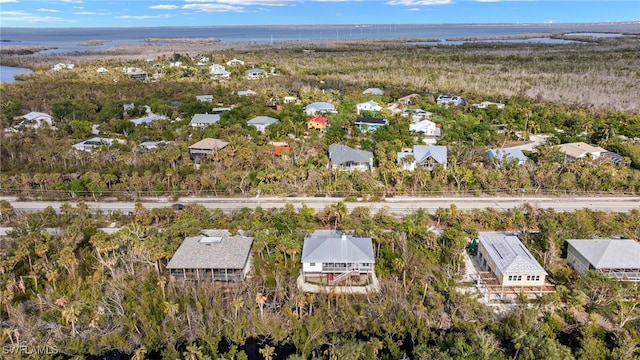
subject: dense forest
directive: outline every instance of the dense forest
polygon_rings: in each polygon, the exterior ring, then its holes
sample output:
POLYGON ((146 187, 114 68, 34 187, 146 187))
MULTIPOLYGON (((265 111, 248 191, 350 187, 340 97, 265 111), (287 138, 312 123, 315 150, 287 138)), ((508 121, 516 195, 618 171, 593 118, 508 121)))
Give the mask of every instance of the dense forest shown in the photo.
POLYGON ((251 358, 280 359, 399 359, 406 355, 416 359, 636 359, 640 354, 640 287, 615 281, 592 271, 579 276, 565 263, 566 239, 616 236, 640 238, 640 211, 619 214, 581 210, 568 214, 527 206, 504 213, 492 209, 463 212, 454 207, 438 209, 433 215, 420 210, 400 219, 382 210, 373 214, 365 206, 348 213, 340 202, 314 214, 310 208, 242 209, 229 214, 192 204, 179 211, 167 207, 148 210, 139 205, 133 214, 90 214, 86 205, 65 205, 58 215, 51 209, 5 217, 4 223, 15 228, 3 242, 0 260, 2 295, 1 315, 3 344, 47 345, 66 355, 128 354, 134 358, 243 359, 251 358), (549 273, 557 292, 531 300, 521 296, 509 312, 480 304, 475 293, 463 293, 458 290, 475 285, 459 281, 465 266, 461 256, 468 241, 484 230, 516 231, 549 273), (302 293, 296 286, 303 234, 337 223, 337 228, 372 237, 376 254, 376 271, 381 283, 381 292, 363 295, 302 293), (166 275, 165 265, 185 237, 193 235, 206 228, 245 230, 254 237, 252 274, 243 284, 227 286, 173 280, 166 275), (97 229, 108 225, 123 227, 111 235, 97 229), (61 229, 52 236, 45 228, 61 229))
POLYGON ((111 50, 97 55, 3 55, 2 64, 27 65, 35 71, 12 84, 0 84, 0 193, 27 199, 65 199, 75 203, 31 213, 15 212, 9 202, 0 200, 0 223, 13 229, 0 240, 0 342, 6 358, 77 358, 108 355, 128 358, 247 359, 587 359, 637 359, 640 355, 640 287, 590 272, 579 275, 566 265, 566 240, 597 237, 640 238, 640 211, 613 213, 584 210, 562 213, 525 204, 513 210, 440 208, 432 214, 421 210, 401 218, 383 209, 373 214, 366 205, 349 211, 342 201, 317 212, 308 207, 246 208, 227 213, 191 203, 180 210, 169 207, 148 209, 139 204, 132 213, 90 211, 84 201, 103 199, 136 200, 146 196, 248 196, 257 194, 356 197, 375 200, 394 195, 489 194, 639 194, 640 182, 640 104, 637 100, 640 65, 637 36, 571 45, 527 44, 472 44, 434 47, 386 42, 295 44, 215 50, 215 46, 176 51, 156 48, 111 50), (482 231, 515 231, 547 272, 557 291, 531 300, 521 296, 505 309, 479 303, 472 284, 463 282, 465 248, 482 231), (304 234, 331 227, 373 238, 380 292, 363 295, 302 293, 296 286, 304 234), (228 285, 175 281, 164 268, 185 237, 196 235, 203 229, 241 230, 253 236, 253 268, 246 282, 228 285), (448 146, 448 166, 405 171, 396 153, 423 141, 409 131, 410 120, 387 109, 372 115, 387 118, 390 124, 369 133, 354 127, 357 103, 373 99, 382 106, 415 92, 412 108, 428 111, 443 130, 437 144, 448 146), (334 142, 373 152, 376 166, 369 172, 331 171, 327 149, 334 142), (487 149, 527 143, 533 135, 549 135, 524 165, 487 161, 487 149), (581 140, 624 156, 622 164, 586 157, 568 163, 555 145, 581 140), (306 133, 303 106, 313 101, 331 101, 337 107, 324 134, 306 133), (196 163, 189 158, 188 146, 208 136, 230 143, 214 156, 196 163), (247 61, 246 66, 230 68, 231 80, 212 80, 207 68, 195 65, 203 55, 220 64, 237 57, 247 61), (216 124, 202 130, 188 125, 192 116, 218 106, 231 107, 216 124), (101 136, 124 140, 94 152, 72 151, 72 144, 91 138, 97 128, 101 136), (33 110, 52 114, 55 128, 19 128, 20 117, 33 110), (447 108, 435 104, 442 92, 466 97, 467 105, 447 108), (280 119, 262 134, 246 123, 256 115, 280 119), (129 120, 145 113, 145 105, 167 119, 136 126, 129 120), (127 78, 121 69, 134 66, 158 76, 145 82, 127 78), (243 79, 244 71, 254 66, 268 70, 268 76, 257 80, 243 79), (276 155, 270 141, 286 141, 292 149, 286 156, 276 155), (57 62, 76 62, 75 68, 55 72, 50 68, 57 62), (383 96, 362 95, 369 86, 386 90, 383 96), (503 103, 504 107, 475 108, 482 100, 503 103), (165 141, 158 149, 142 149, 143 141, 165 141), (214 104, 196 101, 197 94, 213 94, 214 104), (47 354, 12 351, 21 348, 54 350, 47 354), (255 96, 238 97, 237 90, 256 90, 255 96), (151 49, 158 52, 153 62, 144 61, 151 49), (169 67, 169 62, 183 61, 185 68, 169 67), (283 104, 284 96, 294 96, 298 102, 283 104), (98 66, 110 69, 108 75, 95 73, 98 66), (113 234, 98 229, 122 228, 113 234))

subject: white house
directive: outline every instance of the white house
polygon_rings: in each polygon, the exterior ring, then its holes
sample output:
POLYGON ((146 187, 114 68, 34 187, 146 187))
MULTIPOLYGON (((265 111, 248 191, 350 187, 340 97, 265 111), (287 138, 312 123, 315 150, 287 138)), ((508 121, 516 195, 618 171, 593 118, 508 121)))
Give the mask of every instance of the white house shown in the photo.
POLYGON ((215 78, 230 78, 231 72, 227 71, 225 67, 219 64, 213 64, 209 67, 211 76, 215 78))
POLYGON ((40 112, 31 112, 22 116, 23 121, 18 125, 21 126, 28 127, 36 129, 42 127, 45 123, 52 127, 53 123, 53 117, 48 114, 40 112))
POLYGON ((279 120, 271 117, 265 116, 257 116, 247 122, 248 125, 253 126, 260 132, 263 134, 268 126, 273 124, 279 122, 279 120))
POLYGON ((78 150, 86 151, 90 152, 96 149, 103 147, 107 147, 111 146, 115 142, 124 143, 124 140, 118 140, 107 138, 95 137, 72 145, 73 149, 78 150))
POLYGON ((581 142, 577 142, 573 143, 567 143, 558 145, 559 150, 567 156, 567 160, 572 160, 590 156, 595 159, 600 157, 604 153, 608 151, 606 149, 581 142))
POLYGON ((248 79, 258 79, 266 76, 267 74, 268 73, 264 70, 259 68, 254 68, 246 71, 245 74, 248 79))
POLYGON ((249 96, 256 95, 256 92, 250 89, 246 89, 248 90, 237 91, 237 95, 240 97, 245 96, 249 96))
POLYGON ((230 60, 226 62, 226 65, 230 66, 234 66, 243 65, 246 63, 244 61, 237 59, 233 58, 235 59, 230 60))
POLYGON ((302 267, 301 275, 304 281, 332 286, 344 284, 363 285, 375 281, 375 261, 372 238, 366 237, 358 237, 325 230, 319 230, 305 238, 301 257, 302 267))
POLYGON ((372 100, 369 101, 356 104, 357 113, 358 115, 363 111, 378 112, 383 110, 383 107, 379 105, 379 104, 372 100))
POLYGON ((457 96, 447 95, 440 95, 437 99, 437 103, 438 105, 449 106, 449 105, 460 106, 465 104, 465 99, 461 97, 457 96))
POLYGON ((419 166, 431 170, 437 165, 440 165, 446 168, 448 159, 447 156, 447 150, 446 146, 426 145, 414 145, 412 149, 405 150, 397 153, 397 162, 403 165, 404 170, 414 171, 419 166), (410 156, 414 156, 411 161, 403 160, 410 156))
POLYGON ((475 107, 481 109, 486 109, 492 106, 494 106, 498 109, 503 109, 505 105, 501 103, 497 103, 488 101, 485 101, 478 104, 472 105, 475 107))
POLYGON ((214 99, 213 95, 197 95, 196 98, 198 101, 203 102, 213 102, 214 99))
POLYGON ((368 88, 363 91, 363 94, 376 95, 383 95, 384 93, 384 91, 378 88, 368 88))
POLYGON ((424 135, 426 136, 437 137, 441 136, 441 128, 438 124, 426 119, 409 125, 409 131, 413 133, 424 135))
POLYGON ((106 73, 110 72, 109 71, 109 70, 103 67, 101 67, 97 69, 96 72, 101 74, 106 73))
POLYGON ((312 116, 318 114, 330 113, 334 113, 337 111, 336 110, 335 106, 327 102, 313 102, 315 103, 308 104, 304 109, 305 114, 309 116, 312 116))
POLYGON ((205 128, 212 125, 216 123, 220 120, 220 114, 195 114, 192 118, 190 122, 190 126, 196 128, 205 128))

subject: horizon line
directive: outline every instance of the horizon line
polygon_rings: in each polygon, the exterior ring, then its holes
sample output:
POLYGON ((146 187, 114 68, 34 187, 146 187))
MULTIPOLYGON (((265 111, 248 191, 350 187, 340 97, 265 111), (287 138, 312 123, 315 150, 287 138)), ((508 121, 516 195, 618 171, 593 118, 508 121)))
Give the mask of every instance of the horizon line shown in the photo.
POLYGON ((640 25, 640 19, 636 20, 608 21, 574 22, 501 22, 468 22, 456 23, 452 22, 436 23, 328 23, 306 24, 258 24, 214 25, 180 25, 158 26, 62 26, 41 27, 25 26, 0 26, 0 29, 102 29, 125 28, 200 28, 207 28, 216 27, 220 28, 237 27, 297 27, 332 26, 369 26, 392 25, 401 25, 405 26, 409 25, 418 26, 451 25, 490 25, 494 26, 499 25, 547 25, 551 26, 556 25, 602 25, 625 24, 636 24, 640 25))

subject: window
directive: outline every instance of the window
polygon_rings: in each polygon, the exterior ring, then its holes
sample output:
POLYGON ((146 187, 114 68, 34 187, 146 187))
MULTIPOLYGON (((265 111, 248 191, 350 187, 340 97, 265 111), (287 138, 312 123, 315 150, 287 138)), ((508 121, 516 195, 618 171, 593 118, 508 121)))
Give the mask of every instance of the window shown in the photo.
POLYGON ((316 265, 315 262, 311 262, 309 265, 313 267, 316 265))
POLYGON ((522 281, 522 276, 518 275, 520 276, 517 276, 517 281, 522 281))
POLYGON ((526 276, 526 280, 529 281, 531 280, 531 276, 526 276))
POLYGON ((540 280, 540 276, 535 276, 535 280, 538 281, 540 280))
POLYGON ((509 275, 508 278, 509 281, 512 281, 513 280, 513 276, 509 275))

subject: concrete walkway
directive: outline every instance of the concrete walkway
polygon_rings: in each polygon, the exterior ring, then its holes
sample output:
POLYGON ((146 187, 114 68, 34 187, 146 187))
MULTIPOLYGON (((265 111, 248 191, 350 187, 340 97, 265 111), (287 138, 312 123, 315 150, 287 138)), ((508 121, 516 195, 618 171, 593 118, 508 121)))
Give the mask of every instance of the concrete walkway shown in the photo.
POLYGON ((372 276, 372 280, 371 284, 364 286, 341 286, 333 285, 335 286, 322 285, 305 282, 302 274, 301 273, 297 279, 297 284, 299 289, 305 292, 316 293, 331 293, 340 294, 344 293, 349 294, 357 294, 376 293, 380 291, 380 285, 375 273, 372 276))

